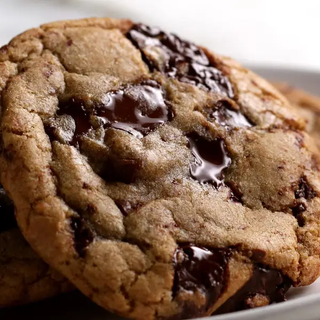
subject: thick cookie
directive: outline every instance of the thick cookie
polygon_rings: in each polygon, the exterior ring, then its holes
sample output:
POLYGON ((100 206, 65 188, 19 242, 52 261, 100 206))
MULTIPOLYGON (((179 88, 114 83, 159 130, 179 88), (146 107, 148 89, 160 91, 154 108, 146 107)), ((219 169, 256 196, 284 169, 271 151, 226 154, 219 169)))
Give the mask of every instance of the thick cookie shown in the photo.
POLYGON ((1 49, 2 108, 2 182, 15 203, 19 223, 25 236, 42 258, 66 276, 84 293, 100 305, 123 316, 139 319, 182 319, 260 306, 283 300, 289 286, 307 285, 319 277, 319 215, 320 211, 318 155, 312 139, 304 132, 304 121, 299 118, 288 103, 272 86, 231 59, 225 58, 159 30, 125 20, 115 20, 106 18, 52 23, 26 32, 1 49))
POLYGON ((298 113, 307 121, 307 125, 306 129, 309 133, 314 139, 319 149, 320 147, 320 98, 319 98, 308 93, 301 89, 293 87, 285 83, 272 83, 289 101, 296 108, 298 113))
POLYGON ((17 227, 14 216, 13 205, 9 198, 5 195, 4 190, 0 186, 0 308, 20 304, 24 304, 44 299, 72 289, 71 285, 63 276, 43 262, 39 256, 33 251, 22 236, 20 231, 17 227))

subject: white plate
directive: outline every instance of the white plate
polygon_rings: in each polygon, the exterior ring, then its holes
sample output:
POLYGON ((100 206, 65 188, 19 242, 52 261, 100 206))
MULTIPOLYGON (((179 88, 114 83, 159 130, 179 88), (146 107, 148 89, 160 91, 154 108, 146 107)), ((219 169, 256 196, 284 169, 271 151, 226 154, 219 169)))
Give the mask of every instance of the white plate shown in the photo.
MULTIPOLYGON (((23 318, 37 320, 71 320, 75 319, 80 320, 119 320, 123 319, 107 312, 102 309, 77 292, 73 292, 52 299, 26 306, 0 310, 0 320, 19 320, 23 318)), ((288 294, 288 301, 273 305, 252 310, 236 312, 229 314, 205 318, 215 320, 284 320, 319 320, 320 316, 320 279, 312 285, 308 287, 296 289, 291 289, 288 294)), ((269 79, 279 81, 284 81, 300 87, 314 94, 320 93, 320 73, 298 70, 275 68, 261 68, 253 66, 251 68, 259 74, 269 79)))

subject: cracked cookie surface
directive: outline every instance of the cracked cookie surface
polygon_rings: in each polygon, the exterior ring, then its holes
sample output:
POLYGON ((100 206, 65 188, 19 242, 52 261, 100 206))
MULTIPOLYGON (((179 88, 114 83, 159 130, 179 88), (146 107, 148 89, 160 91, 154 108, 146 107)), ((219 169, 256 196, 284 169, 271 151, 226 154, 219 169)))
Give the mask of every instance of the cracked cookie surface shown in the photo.
POLYGON ((281 83, 272 83, 289 101, 296 109, 300 116, 304 118, 307 122, 306 130, 314 139, 319 149, 320 147, 320 98, 313 95, 299 88, 294 87, 288 84, 279 82, 281 83))
POLYGON ((183 319, 260 306, 284 300, 284 295, 290 286, 307 285, 319 277, 319 155, 313 141, 304 131, 304 122, 289 104, 272 86, 231 59, 223 57, 160 30, 126 20, 117 20, 104 18, 52 23, 30 30, 14 39, 0 50, 0 74, 2 114, 1 121, 2 138, 1 181, 15 203, 18 221, 26 238, 45 261, 61 272, 84 293, 98 304, 118 314, 136 319, 183 319))
POLYGON ((72 285, 60 274, 48 266, 31 248, 23 237, 16 224, 13 205, 0 186, 0 308, 16 305, 25 304, 48 298, 61 293, 72 289, 72 285))

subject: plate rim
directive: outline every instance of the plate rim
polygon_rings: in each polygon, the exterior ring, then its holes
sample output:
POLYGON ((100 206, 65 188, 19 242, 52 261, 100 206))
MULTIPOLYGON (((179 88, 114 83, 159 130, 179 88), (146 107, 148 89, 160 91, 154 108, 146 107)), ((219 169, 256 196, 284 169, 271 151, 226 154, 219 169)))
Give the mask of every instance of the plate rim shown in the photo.
POLYGON ((320 76, 320 69, 314 69, 306 67, 300 66, 291 66, 276 64, 270 64, 268 63, 264 64, 256 63, 252 63, 245 61, 243 61, 239 60, 242 65, 246 68, 254 72, 256 71, 254 70, 262 70, 270 72, 286 72, 291 73, 289 72, 296 73, 302 73, 311 75, 320 76))
MULTIPOLYGON (((221 315, 211 316, 204 318, 196 318, 191 320, 201 320, 205 319, 209 320, 234 320, 243 319, 250 320, 257 319, 260 315, 264 315, 268 312, 268 316, 276 315, 288 309, 292 311, 297 309, 301 307, 302 304, 305 309, 306 306, 315 304, 320 302, 320 293, 312 293, 311 295, 296 298, 291 300, 273 304, 248 310, 243 310, 221 315)), ((320 309, 320 303, 319 305, 319 311, 320 309)))

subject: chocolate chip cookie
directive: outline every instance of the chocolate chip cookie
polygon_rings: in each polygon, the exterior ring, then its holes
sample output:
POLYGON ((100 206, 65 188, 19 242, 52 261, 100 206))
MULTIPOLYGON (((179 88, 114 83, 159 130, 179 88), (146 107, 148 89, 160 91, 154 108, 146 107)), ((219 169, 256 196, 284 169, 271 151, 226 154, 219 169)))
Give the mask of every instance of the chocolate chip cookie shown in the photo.
POLYGON ((301 89, 292 86, 285 83, 272 83, 289 101, 297 110, 298 113, 307 121, 307 125, 306 129, 309 134, 313 137, 319 149, 320 147, 320 98, 319 98, 308 93, 301 89))
POLYGON ((120 315, 135 319, 184 319, 261 306, 284 300, 288 287, 311 284, 319 275, 320 257, 319 238, 320 208, 319 155, 313 141, 304 130, 304 122, 285 99, 268 83, 234 61, 155 28, 125 20, 103 18, 52 23, 25 32, 0 50, 2 88, 1 145, 1 180, 15 203, 17 218, 25 236, 42 258, 63 274, 96 303, 120 315))
POLYGON ((41 259, 30 247, 24 239, 20 231, 17 227, 14 215, 12 202, 6 195, 0 186, 0 308, 13 305, 24 304, 44 299, 66 291, 71 290, 72 286, 63 276, 44 263, 41 259))

